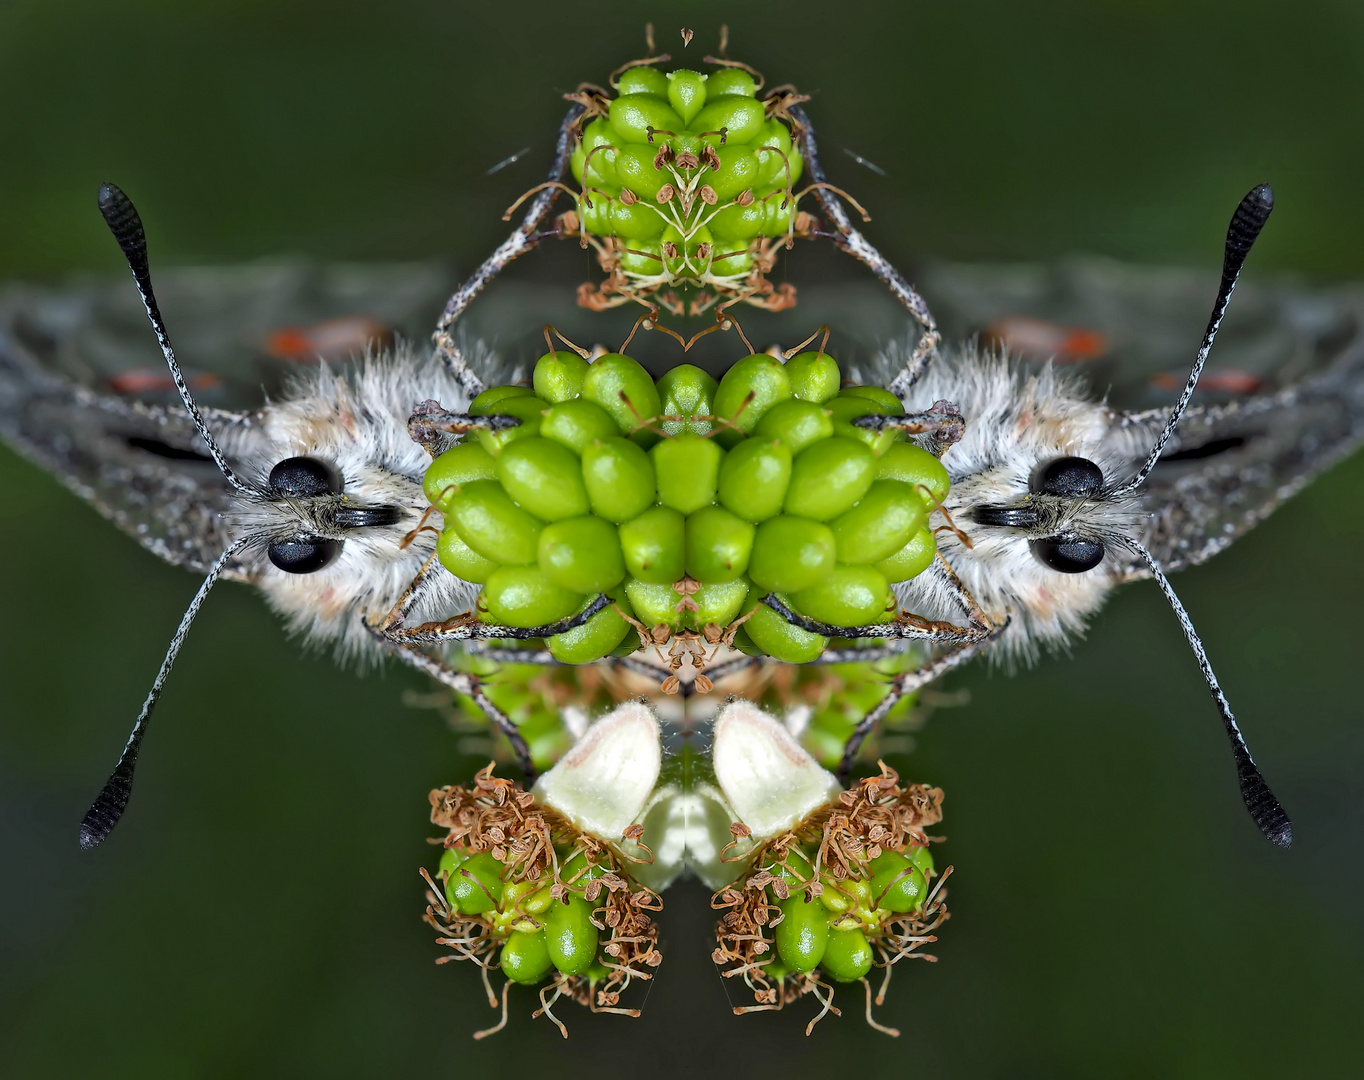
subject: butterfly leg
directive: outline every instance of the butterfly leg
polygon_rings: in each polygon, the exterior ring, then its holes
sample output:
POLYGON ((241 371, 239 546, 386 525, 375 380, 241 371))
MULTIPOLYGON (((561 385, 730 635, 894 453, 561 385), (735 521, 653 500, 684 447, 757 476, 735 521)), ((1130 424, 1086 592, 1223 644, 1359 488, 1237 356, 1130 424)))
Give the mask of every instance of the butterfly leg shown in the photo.
POLYGON ((474 701, 487 718, 507 739, 528 784, 537 776, 528 745, 520 731, 507 715, 487 697, 481 680, 473 675, 459 671, 421 651, 418 647, 397 642, 386 636, 377 628, 366 622, 366 628, 399 660, 474 701))
POLYGON ((919 669, 894 676, 887 694, 880 703, 861 718, 846 742, 837 772, 840 783, 848 783, 852 768, 865 739, 905 697, 916 692, 934 680, 977 655, 989 646, 1004 627, 1000 627, 981 639, 940 656, 919 669))
POLYGON ((585 111, 581 104, 574 104, 568 111, 560 127, 554 159, 547 184, 533 199, 520 225, 449 299, 438 322, 433 338, 436 347, 434 360, 446 367, 472 398, 485 388, 483 382, 467 365, 452 333, 453 326, 476 296, 510 263, 533 248, 548 235, 541 227, 555 200, 562 190, 559 186, 567 172, 569 160, 579 138, 577 126, 585 111))
POLYGON ((829 638, 860 639, 870 638, 923 641, 946 645, 960 645, 971 644, 987 636, 990 630, 989 623, 964 627, 949 622, 928 620, 916 615, 903 614, 893 622, 846 627, 837 626, 816 620, 794 611, 774 594, 769 593, 761 601, 788 623, 814 634, 829 638))
POLYGON ((903 399, 937 356, 941 335, 926 302, 895 268, 852 224, 842 204, 830 188, 820 162, 813 128, 803 108, 795 104, 788 109, 795 126, 795 136, 810 177, 814 182, 814 194, 822 209, 837 230, 832 239, 837 247, 866 264, 905 307, 921 328, 921 334, 907 362, 886 387, 890 392, 903 399))

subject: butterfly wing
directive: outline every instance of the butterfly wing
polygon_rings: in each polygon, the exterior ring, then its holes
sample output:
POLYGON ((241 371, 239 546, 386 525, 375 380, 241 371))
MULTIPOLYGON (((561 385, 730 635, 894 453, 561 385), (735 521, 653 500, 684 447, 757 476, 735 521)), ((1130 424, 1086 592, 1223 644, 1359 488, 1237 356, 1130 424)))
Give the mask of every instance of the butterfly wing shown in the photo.
MULTIPOLYGON (((1289 282, 1265 283, 1252 279, 1239 285, 1192 404, 1144 489, 1153 517, 1142 539, 1167 571, 1202 562, 1230 544, 1318 474, 1353 451, 1364 437, 1364 287, 1352 285, 1313 289, 1289 282)), ((981 336, 1039 363, 1050 358, 1077 371, 1114 407, 1113 422, 1133 448, 1152 445, 1183 385, 1205 327, 1217 281, 1206 272, 1131 266, 1107 260, 1077 259, 1051 267, 937 266, 924 275, 924 290, 949 336, 981 336)), ((1145 566, 1133 557, 1125 567, 1128 577, 1146 576, 1145 566)), ((1142 461, 1139 449, 1129 465, 1134 473, 1142 461)))
MULTIPOLYGON (((205 571, 227 544, 222 522, 228 489, 182 409, 131 281, 117 279, 52 288, 15 284, 0 290, 0 438, 56 477, 149 550, 173 564, 205 571)), ((339 362, 400 335, 422 341, 452 284, 452 274, 435 263, 391 266, 271 266, 173 270, 157 275, 158 296, 192 389, 215 430, 234 428, 233 446, 249 456, 254 432, 250 418, 269 394, 281 392, 291 376, 322 358, 339 362)))

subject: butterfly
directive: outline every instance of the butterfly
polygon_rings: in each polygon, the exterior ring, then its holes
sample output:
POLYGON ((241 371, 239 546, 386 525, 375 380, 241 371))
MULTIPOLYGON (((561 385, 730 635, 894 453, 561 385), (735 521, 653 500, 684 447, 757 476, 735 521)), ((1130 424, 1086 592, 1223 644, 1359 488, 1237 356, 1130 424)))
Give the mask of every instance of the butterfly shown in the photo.
MULTIPOLYGON (((431 355, 400 346, 378 350, 344 372, 314 370, 255 407, 202 411, 194 401, 192 374, 216 352, 208 344, 188 379, 180 369, 153 293, 141 222, 126 195, 106 185, 100 207, 123 250, 185 411, 129 400, 148 385, 149 342, 130 344, 126 307, 103 296, 12 289, 4 296, 0 359, 4 390, 0 433, 165 559, 207 573, 178 630, 115 772, 82 826, 83 844, 100 843, 125 809, 145 725, 191 622, 214 582, 222 575, 255 584, 295 631, 353 658, 389 650, 476 700, 516 745, 518 735, 469 675, 449 667, 425 646, 539 635, 500 633, 454 618, 471 608, 477 589, 449 575, 420 576, 434 543, 419 527, 427 510, 419 482, 429 455, 408 430, 416 405, 433 399, 457 416, 482 387, 517 376, 516 366, 480 344, 459 340, 455 325, 498 272, 542 241, 554 189, 537 194, 513 235, 445 303, 431 355), (445 627, 436 636, 402 635, 409 621, 445 627)), ((1228 369, 1264 372, 1245 399, 1211 406, 1190 403, 1246 254, 1273 204, 1264 185, 1245 197, 1234 218, 1214 314, 1176 409, 1127 410, 1095 401, 1090 389, 1053 366, 1038 370, 973 343, 947 350, 928 304, 856 229, 830 190, 815 192, 834 244, 868 265, 918 325, 907 344, 880 349, 860 363, 859 376, 892 392, 920 417, 943 405, 924 439, 941 454, 954 484, 944 509, 968 527, 943 536, 941 566, 898 592, 916 622, 832 629, 768 600, 785 620, 835 638, 889 640, 889 644, 832 651, 829 659, 893 655, 907 644, 929 643, 932 659, 896 677, 885 705, 866 713, 843 754, 845 773, 865 737, 899 698, 980 652, 1016 658, 1065 645, 1121 581, 1153 576, 1176 611, 1227 727, 1246 803, 1266 836, 1287 844, 1292 826, 1258 773, 1190 621, 1162 570, 1202 562, 1356 444, 1360 378, 1354 346, 1358 297, 1349 291, 1311 297, 1271 291, 1272 348, 1258 338, 1251 358, 1229 355, 1228 369), (919 623, 966 622, 928 633, 919 623)), ((295 311, 279 309, 288 294, 264 272, 235 279, 237 291, 199 288, 204 325, 249 325, 230 305, 245 300, 284 322, 261 328, 277 356, 322 351, 358 332, 354 297, 385 294, 398 317, 408 317, 421 289, 401 289, 387 276, 342 275, 295 311)), ((1092 309, 1083 293, 1104 283, 1082 279, 1079 297, 1049 294, 1124 347, 1116 325, 1168 284, 1154 276, 1112 289, 1111 307, 1092 309)), ((809 177, 823 181, 813 128, 798 105, 790 107, 809 177)), ((551 178, 565 176, 577 116, 571 109, 560 132, 551 178)), ((213 376, 241 400, 243 373, 228 364, 213 376)), ((218 360, 241 356, 239 330, 216 349, 218 360)), ((1146 347, 1166 375, 1173 362, 1163 345, 1146 347)), ((735 656, 732 674, 755 664, 735 656)))

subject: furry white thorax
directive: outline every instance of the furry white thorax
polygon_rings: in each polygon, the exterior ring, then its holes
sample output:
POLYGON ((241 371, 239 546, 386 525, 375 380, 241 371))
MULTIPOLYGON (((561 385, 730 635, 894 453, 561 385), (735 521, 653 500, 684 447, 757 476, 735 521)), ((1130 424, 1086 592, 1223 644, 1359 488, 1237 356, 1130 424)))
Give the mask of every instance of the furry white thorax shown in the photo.
MULTIPOLYGON (((230 519, 235 534, 260 537, 252 578, 292 631, 312 643, 334 645, 341 659, 375 659, 382 650, 361 626, 361 618, 378 619, 387 614, 435 549, 436 533, 423 530, 405 550, 399 546, 429 507, 420 485, 431 457, 409 436, 407 422, 417 402, 433 398, 452 411, 465 411, 470 397, 446 370, 402 345, 397 350, 368 357, 353 370, 338 374, 324 365, 298 380, 283 397, 217 434, 224 449, 253 485, 263 489, 271 467, 284 458, 309 455, 332 465, 343 479, 345 498, 354 505, 397 505, 403 514, 397 524, 347 530, 339 558, 316 573, 299 575, 278 570, 263 556, 267 541, 299 534, 341 535, 323 528, 305 500, 235 499, 230 519)), ((444 619, 469 609, 479 588, 445 573, 432 574, 411 617, 415 621, 444 619)), ((443 520, 435 513, 428 523, 439 529, 443 520)))
MULTIPOLYGON (((1116 537, 1137 535, 1143 516, 1138 498, 1078 500, 1066 508, 1066 521, 1081 533, 1106 539, 1109 553, 1098 567, 1086 573, 1063 575, 1036 559, 1022 530, 973 524, 971 510, 980 505, 1017 505, 1029 498, 1029 481, 1038 467, 1064 455, 1088 458, 1102 468, 1106 489, 1128 478, 1149 449, 1155 432, 1092 399, 1077 380, 1049 365, 1037 372, 1005 357, 967 345, 947 353, 926 372, 904 403, 908 411, 922 411, 943 398, 958 405, 966 421, 964 435, 942 458, 952 483, 944 506, 975 546, 969 549, 946 529, 937 534, 939 549, 992 621, 1012 620, 990 654, 1003 662, 1035 660, 1041 648, 1058 649, 1083 631, 1114 585, 1125 579, 1114 552, 1116 537)), ((915 579, 895 587, 902 607, 923 616, 961 623, 962 609, 935 565, 915 579)), ((895 346, 876 359, 869 380, 883 386, 908 356, 908 348, 895 346)))

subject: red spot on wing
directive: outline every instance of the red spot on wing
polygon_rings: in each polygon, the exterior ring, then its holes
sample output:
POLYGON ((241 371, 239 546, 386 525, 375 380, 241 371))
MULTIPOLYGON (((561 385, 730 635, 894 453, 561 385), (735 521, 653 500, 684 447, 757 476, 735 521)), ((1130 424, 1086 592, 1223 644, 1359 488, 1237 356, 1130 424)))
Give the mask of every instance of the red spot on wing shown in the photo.
MULTIPOLYGON (((133 369, 111 376, 108 380, 109 387, 116 393, 128 395, 172 391, 176 386, 166 369, 149 367, 133 369)), ((192 391, 200 391, 213 388, 221 384, 221 377, 212 373, 186 374, 186 383, 192 391)))
POLYGON ((1097 331, 1081 327, 1067 327, 1028 316, 1006 316, 992 322, 983 333, 984 340, 989 344, 1030 360, 1043 361, 1050 359, 1065 363, 1083 362, 1097 358, 1108 352, 1109 344, 1105 336, 1097 331))
MULTIPOLYGON (((1257 392, 1263 384, 1262 378, 1240 370, 1227 368, 1203 372, 1196 390, 1201 391, 1239 395, 1248 395, 1257 392)), ((1151 385, 1158 389, 1172 391, 1182 389, 1188 376, 1165 372, 1151 377, 1151 385)))
POLYGON ((269 334, 264 345, 266 353, 276 359, 294 362, 312 362, 320 360, 337 360, 363 353, 368 347, 382 345, 391 335, 387 328, 369 316, 347 316, 307 326, 282 328, 269 334))

